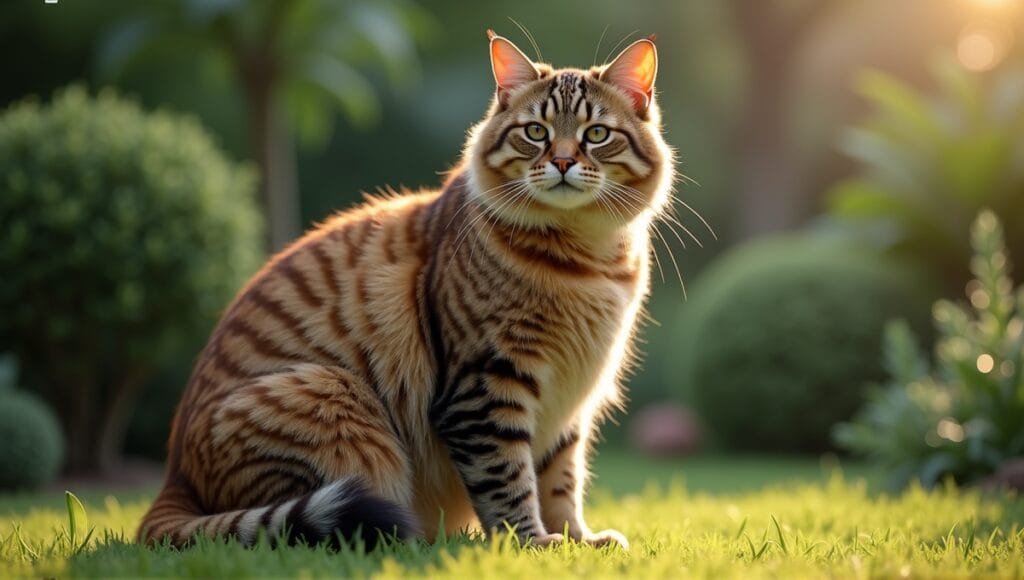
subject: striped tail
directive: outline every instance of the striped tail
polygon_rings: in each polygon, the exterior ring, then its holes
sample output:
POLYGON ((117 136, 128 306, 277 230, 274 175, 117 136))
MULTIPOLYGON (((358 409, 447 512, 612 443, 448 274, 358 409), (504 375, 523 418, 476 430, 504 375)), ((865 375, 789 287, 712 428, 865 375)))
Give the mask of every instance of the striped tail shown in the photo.
POLYGON ((418 527, 412 515, 395 503, 372 494, 360 478, 347 478, 335 481, 303 496, 256 508, 204 515, 194 505, 194 501, 184 501, 184 493, 174 487, 165 488, 149 510, 140 527, 139 541, 158 546, 167 537, 175 547, 185 547, 196 534, 210 537, 233 536, 242 544, 252 546, 257 540, 261 529, 274 545, 283 538, 290 546, 303 541, 311 545, 326 541, 336 547, 343 541, 362 540, 369 551, 376 546, 381 533, 405 539, 418 534, 418 527))

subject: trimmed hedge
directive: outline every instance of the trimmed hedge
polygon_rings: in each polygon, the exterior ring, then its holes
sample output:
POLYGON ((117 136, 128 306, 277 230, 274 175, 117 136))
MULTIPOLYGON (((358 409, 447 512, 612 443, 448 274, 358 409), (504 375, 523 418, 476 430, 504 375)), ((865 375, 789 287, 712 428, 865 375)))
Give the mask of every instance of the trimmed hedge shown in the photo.
POLYGON ((670 370, 705 423, 718 444, 733 450, 820 451, 829 448, 829 431, 835 423, 849 418, 863 401, 863 385, 883 376, 880 359, 882 333, 886 320, 899 315, 924 324, 929 302, 917 288, 915 277, 904 272, 898 264, 865 253, 838 240, 807 234, 752 242, 729 251, 697 281, 680 323, 685 338, 680 356, 670 370))
POLYGON ((58 420, 51 409, 39 398, 28 393, 5 390, 0 393, 0 490, 36 489, 53 480, 62 466, 65 452, 63 436, 58 420))
POLYGON ((5 274, 0 290, 0 348, 17 354, 25 384, 41 392, 57 412, 66 430, 72 469, 102 468, 117 455, 137 393, 155 371, 193 347, 197 336, 205 333, 242 282, 263 260, 261 219, 255 197, 255 172, 229 160, 195 118, 166 112, 149 113, 110 90, 91 98, 84 89, 73 87, 59 92, 49 106, 31 99, 11 106, 0 117, 0 270, 5 274))

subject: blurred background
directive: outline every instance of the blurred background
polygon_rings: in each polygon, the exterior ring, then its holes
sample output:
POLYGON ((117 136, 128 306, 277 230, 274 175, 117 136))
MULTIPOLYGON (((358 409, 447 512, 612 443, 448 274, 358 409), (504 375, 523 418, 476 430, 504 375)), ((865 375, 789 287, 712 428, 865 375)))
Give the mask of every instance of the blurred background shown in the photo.
MULTIPOLYGON (((493 93, 485 30, 492 27, 533 55, 530 43, 511 18, 528 28, 549 63, 584 67, 605 61, 630 39, 656 33, 660 59, 657 89, 668 141, 679 151, 678 236, 663 223, 656 242, 659 259, 642 347, 646 357, 629 378, 630 403, 604 431, 607 458, 640 450, 674 469, 696 452, 708 457, 866 457, 881 466, 889 483, 1006 480, 1024 454, 1024 325, 1009 266, 1024 253, 1024 2, 1009 0, 683 0, 625 3, 609 0, 504 3, 394 0, 27 0, 0 5, 0 315, 0 432, 0 487, 35 487, 59 474, 124 474, 125 457, 163 460, 170 419, 193 360, 224 304, 267 255, 331 212, 349 207, 380 186, 435 187, 458 157, 468 127, 482 116, 493 93)), ((610 460, 598 477, 622 467, 610 460)))

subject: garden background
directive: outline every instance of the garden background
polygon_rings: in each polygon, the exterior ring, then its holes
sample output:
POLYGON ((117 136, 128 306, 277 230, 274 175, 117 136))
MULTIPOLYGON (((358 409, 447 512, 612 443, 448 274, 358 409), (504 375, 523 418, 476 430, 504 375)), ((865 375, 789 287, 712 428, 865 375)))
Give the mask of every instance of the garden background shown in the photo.
MULTIPOLYGON (((630 39, 657 33, 658 91, 667 140, 678 150, 677 224, 662 222, 642 362, 629 377, 627 410, 605 426, 595 468, 600 513, 613 526, 617 509, 633 500, 665 518, 681 546, 686 533, 705 539, 701 513, 729 512, 730 531, 742 543, 747 517, 731 516, 747 500, 763 538, 748 559, 760 563, 774 552, 778 571, 860 573, 849 557, 869 561, 856 526, 875 526, 871 534, 893 524, 885 515, 920 503, 949 501, 947 547, 963 552, 950 568, 945 553, 922 558, 932 571, 1020 573, 1021 503, 1013 492, 1024 485, 1024 4, 1016 0, 702 0, 636 2, 491 2, 346 0, 162 0, 137 4, 116 0, 9 1, 0 7, 0 556, 21 563, 20 574, 62 569, 70 555, 80 552, 52 512, 68 486, 111 521, 96 561, 72 556, 72 570, 100 575, 122 548, 110 548, 119 532, 132 536, 141 507, 117 512, 118 501, 146 503, 158 485, 172 413, 192 363, 218 314, 240 285, 275 250, 316 222, 382 187, 434 187, 457 158, 468 127, 481 117, 493 93, 485 30, 492 28, 559 67, 603 62, 630 39), (820 561, 787 562, 799 520, 781 526, 766 506, 776 506, 784 485, 828 503, 830 496, 850 513, 877 508, 880 520, 850 523, 856 531, 820 561), (991 535, 986 558, 962 550, 980 531, 991 535), (686 493, 708 494, 708 502, 688 501, 686 493), (674 528, 691 507, 686 532, 674 528)), ((879 557, 869 571, 900 573, 918 561, 879 557)), ((180 560, 169 568, 122 567, 121 574, 183 573, 180 560)), ((703 572, 728 570, 731 543, 703 572)), ((908 549, 940 541, 908 532, 908 549)), ((437 551, 422 557, 456 574, 437 551)), ((365 570, 389 570, 379 555, 365 570)))

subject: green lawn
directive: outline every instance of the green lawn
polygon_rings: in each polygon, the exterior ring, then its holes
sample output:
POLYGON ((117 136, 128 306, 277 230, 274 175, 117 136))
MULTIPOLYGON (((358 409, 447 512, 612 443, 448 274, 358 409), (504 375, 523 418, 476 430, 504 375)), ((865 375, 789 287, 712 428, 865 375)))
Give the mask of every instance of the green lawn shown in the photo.
POLYGON ((102 494, 82 493, 94 533, 88 546, 75 555, 67 539, 68 519, 59 493, 0 498, 0 576, 170 576, 213 577, 263 576, 506 577, 622 576, 655 577, 791 577, 795 576, 886 577, 983 576, 1024 577, 1024 500, 1005 494, 984 495, 974 490, 945 489, 931 492, 912 489, 895 497, 871 492, 869 482, 877 476, 861 466, 847 466, 830 474, 816 460, 708 457, 674 462, 646 460, 621 452, 604 452, 595 466, 598 475, 587 516, 593 528, 617 527, 633 541, 630 552, 566 545, 545 550, 520 547, 507 538, 490 542, 476 538, 454 537, 431 546, 421 543, 394 545, 367 555, 357 549, 334 554, 318 548, 246 549, 231 543, 204 542, 188 551, 142 549, 128 542, 152 492, 133 492, 104 498, 102 494))

